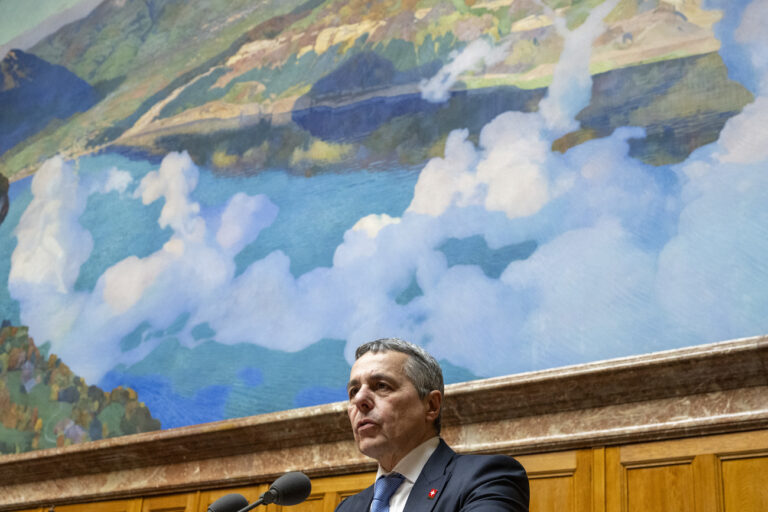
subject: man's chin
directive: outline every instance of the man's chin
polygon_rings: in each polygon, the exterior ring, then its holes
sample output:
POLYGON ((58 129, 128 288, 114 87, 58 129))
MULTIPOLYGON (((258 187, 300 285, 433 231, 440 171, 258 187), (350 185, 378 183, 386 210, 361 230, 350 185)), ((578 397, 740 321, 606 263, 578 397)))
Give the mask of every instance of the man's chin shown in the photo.
POLYGON ((358 449, 361 453, 371 458, 377 459, 382 450, 383 445, 382 441, 374 438, 362 438, 357 442, 358 449))

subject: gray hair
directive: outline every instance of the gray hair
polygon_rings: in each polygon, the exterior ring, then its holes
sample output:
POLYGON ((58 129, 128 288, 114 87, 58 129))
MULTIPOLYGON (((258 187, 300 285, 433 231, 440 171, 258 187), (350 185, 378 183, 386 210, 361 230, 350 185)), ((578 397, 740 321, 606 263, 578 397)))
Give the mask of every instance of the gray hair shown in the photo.
MULTIPOLYGON (((416 388, 419 398, 424 399, 432 390, 438 390, 444 396, 444 382, 441 368, 437 360, 421 347, 398 338, 382 338, 362 344, 356 349, 355 356, 356 360, 368 352, 374 353, 392 351, 403 353, 409 356, 405 364, 404 369, 406 376, 416 388)), ((434 422, 435 432, 440 433, 442 408, 434 422)))

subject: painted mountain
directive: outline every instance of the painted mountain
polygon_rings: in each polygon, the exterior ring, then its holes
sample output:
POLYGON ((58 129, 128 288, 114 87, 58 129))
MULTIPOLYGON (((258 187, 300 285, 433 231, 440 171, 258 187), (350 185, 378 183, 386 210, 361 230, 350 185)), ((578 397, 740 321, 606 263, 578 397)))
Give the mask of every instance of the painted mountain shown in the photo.
POLYGON ((92 87, 62 66, 52 65, 33 55, 17 50, 11 50, 0 63, 0 75, 2 79, 0 86, 0 154, 27 138, 34 135, 51 123, 61 125, 62 121, 79 112, 86 111, 97 102, 98 96, 92 87))
MULTIPOLYGON (((87 17, 65 27, 30 50, 34 55, 58 66, 64 66, 93 87, 103 99, 87 112, 48 126, 34 137, 22 138, 40 129, 43 123, 33 118, 18 124, 19 113, 2 119, 2 130, 16 134, 3 144, 0 171, 9 176, 29 174, 42 159, 59 151, 72 156, 115 146, 144 154, 164 154, 172 150, 189 150, 196 163, 233 173, 280 167, 307 174, 328 169, 392 164, 417 165, 435 155, 453 128, 468 128, 474 138, 482 127, 502 111, 534 111, 548 86, 564 41, 552 19, 563 16, 570 28, 582 23, 595 1, 555 1, 552 11, 531 0, 369 2, 320 0, 207 1, 153 0, 145 2, 106 0, 87 17), (442 67, 474 41, 505 50, 505 54, 470 70, 452 84, 447 100, 435 104, 423 90, 442 67)), ((608 30, 595 43, 590 68, 595 77, 592 104, 578 116, 581 127, 555 144, 559 150, 611 133, 617 126, 643 126, 648 138, 632 142, 632 154, 657 165, 681 160, 695 148, 714 140, 725 121, 753 98, 750 93, 727 77, 711 27, 720 14, 702 9, 698 1, 622 0, 607 20, 608 30), (684 86, 689 83, 699 83, 694 96, 684 86)), ((72 114, 92 102, 93 93, 84 87, 70 107, 72 114)), ((20 99, 18 108, 28 108, 32 100, 20 99)))

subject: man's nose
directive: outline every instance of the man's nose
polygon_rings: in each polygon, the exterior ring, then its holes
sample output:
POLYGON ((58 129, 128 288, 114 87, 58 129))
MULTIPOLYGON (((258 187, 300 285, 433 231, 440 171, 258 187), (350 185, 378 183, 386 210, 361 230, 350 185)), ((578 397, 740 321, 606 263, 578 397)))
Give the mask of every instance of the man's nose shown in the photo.
POLYGON ((352 399, 352 404, 357 408, 365 412, 370 411, 373 407, 373 395, 371 391, 367 386, 362 386, 357 392, 352 399))

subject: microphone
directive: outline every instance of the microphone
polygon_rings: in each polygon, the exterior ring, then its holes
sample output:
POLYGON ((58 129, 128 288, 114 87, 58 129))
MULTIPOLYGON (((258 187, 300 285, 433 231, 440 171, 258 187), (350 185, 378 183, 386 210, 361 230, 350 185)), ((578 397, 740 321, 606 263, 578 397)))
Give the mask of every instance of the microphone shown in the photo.
POLYGON ((283 506, 289 506, 298 504, 304 501, 311 492, 311 481, 303 472, 290 472, 281 476, 271 485, 269 490, 262 494, 256 502, 249 505, 246 499, 241 494, 228 494, 217 500, 209 506, 208 512, 246 512, 259 505, 273 503, 283 506))
POLYGON ((311 492, 311 483, 309 478, 304 473, 296 471, 287 473, 281 476, 273 483, 268 491, 261 495, 260 500, 265 504, 273 503, 283 506, 289 506, 298 504, 304 501, 308 497, 311 492))
POLYGON ((231 494, 228 494, 218 499, 208 507, 208 512, 236 512, 243 508, 248 506, 248 502, 244 496, 235 493, 231 494))

